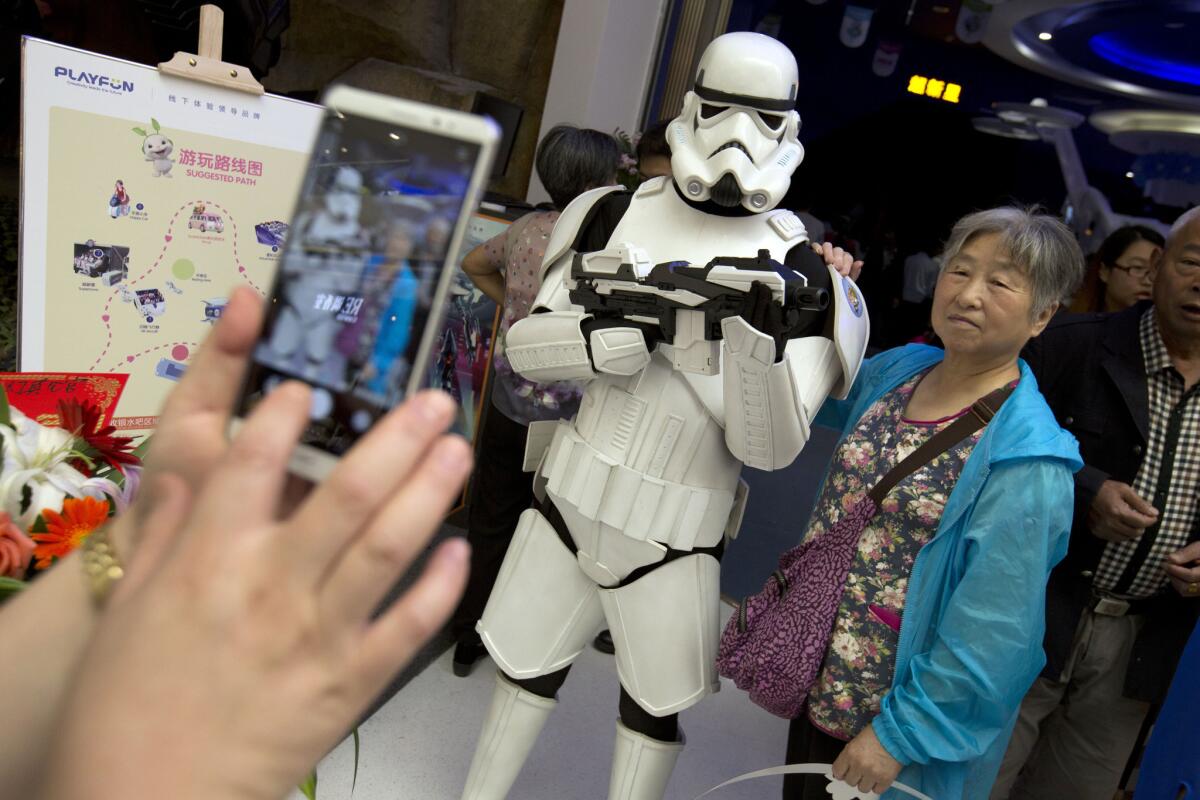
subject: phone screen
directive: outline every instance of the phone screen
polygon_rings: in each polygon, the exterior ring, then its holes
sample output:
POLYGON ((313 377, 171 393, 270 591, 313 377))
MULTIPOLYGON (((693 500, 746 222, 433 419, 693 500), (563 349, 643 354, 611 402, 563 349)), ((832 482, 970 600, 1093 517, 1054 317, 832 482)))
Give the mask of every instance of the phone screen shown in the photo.
POLYGON ((345 452, 387 410, 403 400, 408 383, 423 367, 415 362, 442 275, 450 241, 461 214, 479 152, 479 145, 396 124, 331 110, 325 116, 302 187, 301 198, 286 237, 261 336, 252 359, 239 413, 244 417, 260 399, 287 379, 299 379, 314 387, 312 420, 302 442, 336 456, 345 452))

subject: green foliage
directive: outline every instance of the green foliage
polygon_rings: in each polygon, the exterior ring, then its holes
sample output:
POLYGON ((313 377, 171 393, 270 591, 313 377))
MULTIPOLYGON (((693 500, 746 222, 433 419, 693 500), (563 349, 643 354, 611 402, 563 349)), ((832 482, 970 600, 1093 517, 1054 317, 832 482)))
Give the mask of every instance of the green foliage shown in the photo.
POLYGON ((317 774, 315 768, 314 771, 302 782, 298 788, 305 796, 309 800, 316 800, 317 782, 317 774))
POLYGON ((12 428, 10 408, 5 391, 0 388, 0 425, 4 425, 12 428))
POLYGON ((26 584, 22 581, 13 578, 0 576, 0 603, 2 603, 25 588, 26 584))
POLYGON ((612 135, 622 153, 617 166, 616 174, 617 182, 630 191, 634 190, 641 184, 641 179, 637 165, 637 151, 636 151, 638 136, 632 136, 620 128, 615 128, 612 135))
POLYGON ((630 135, 621 129, 617 128, 613 131, 613 135, 621 149, 622 152, 629 155, 636 155, 635 150, 635 145, 630 135))
POLYGON ((354 748, 354 766, 351 795, 352 797, 356 785, 358 769, 359 769, 360 741, 359 729, 356 727, 353 732, 354 748))
POLYGON ((141 127, 132 128, 133 132, 134 132, 140 136, 145 137, 148 135, 147 131, 141 127))
POLYGON ((152 435, 146 435, 143 439, 133 450, 133 455, 137 457, 140 461, 144 463, 152 439, 152 435))
MULTIPOLYGON (((318 779, 315 767, 308 777, 298 787, 308 800, 316 800, 318 779)), ((352 733, 354 745, 354 762, 352 782, 351 797, 353 796, 357 781, 357 776, 359 769, 360 747, 361 744, 359 730, 356 726, 352 733)))
POLYGON ((159 122, 155 118, 151 118, 151 123, 155 133, 159 133, 161 130, 159 122))

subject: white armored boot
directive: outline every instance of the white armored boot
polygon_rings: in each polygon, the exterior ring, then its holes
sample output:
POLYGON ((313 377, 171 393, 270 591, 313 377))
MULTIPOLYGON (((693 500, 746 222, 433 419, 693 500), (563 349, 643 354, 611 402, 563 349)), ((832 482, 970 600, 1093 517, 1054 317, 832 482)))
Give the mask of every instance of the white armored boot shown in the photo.
POLYGON ((678 743, 668 743, 634 732, 618 721, 608 800, 662 800, 673 769, 685 743, 682 731, 678 743))
POLYGON ((496 687, 477 745, 462 800, 504 800, 547 719, 557 704, 555 700, 543 698, 514 685, 497 672, 496 687))

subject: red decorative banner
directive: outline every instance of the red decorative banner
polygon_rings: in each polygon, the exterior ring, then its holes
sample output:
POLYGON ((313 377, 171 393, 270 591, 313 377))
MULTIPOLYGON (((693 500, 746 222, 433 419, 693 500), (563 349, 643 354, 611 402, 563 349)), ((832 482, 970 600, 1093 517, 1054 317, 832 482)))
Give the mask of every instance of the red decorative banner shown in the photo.
POLYGON ((82 373, 0 373, 0 384, 8 399, 9 404, 40 424, 54 426, 59 425, 58 406, 59 400, 75 400, 93 405, 101 411, 100 428, 111 423, 118 401, 129 378, 128 374, 82 373))

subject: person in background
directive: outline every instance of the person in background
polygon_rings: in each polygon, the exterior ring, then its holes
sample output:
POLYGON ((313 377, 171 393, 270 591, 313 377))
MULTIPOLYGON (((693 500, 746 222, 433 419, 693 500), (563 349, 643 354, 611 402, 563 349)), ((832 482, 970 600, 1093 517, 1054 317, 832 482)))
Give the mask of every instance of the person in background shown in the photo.
MULTIPOLYGON (((457 640, 452 663, 455 674, 465 677, 487 652, 474 628, 486 605, 520 515, 533 501, 532 475, 523 470, 525 445, 530 422, 570 417, 576 414, 583 387, 573 383, 537 384, 515 374, 505 355, 505 339, 511 326, 527 315, 540 287, 542 260, 559 211, 534 211, 515 221, 502 233, 471 250, 463 260, 463 269, 477 287, 503 307, 494 353, 492 399, 482 426, 480 449, 487 454, 472 479, 467 538, 472 545, 471 571, 467 589, 452 621, 451 634, 457 640)), ((535 157, 535 167, 557 210, 586 190, 615 183, 620 149, 610 134, 558 124, 543 137, 535 157)))
POLYGON ((108 538, 124 573, 107 572, 97 594, 89 594, 83 566, 88 543, 0 608, 0 633, 7 657, 0 659, 0 701, 9 733, 0 752, 0 781, 5 797, 108 800, 231 798, 277 800, 299 783, 450 613, 465 582, 468 554, 461 538, 441 544, 414 585, 377 616, 376 608, 435 531, 470 469, 471 449, 460 437, 442 435, 452 418, 453 402, 438 392, 413 397, 378 423, 302 503, 284 499, 288 459, 309 420, 309 388, 290 382, 270 393, 230 442, 229 419, 261 324, 262 300, 245 287, 233 293, 223 315, 165 404, 146 463, 141 496, 129 511, 88 539, 108 538))
POLYGON ((639 176, 643 181, 656 177, 671 175, 671 152, 666 136, 667 130, 670 120, 666 120, 649 127, 642 132, 636 147, 637 164, 639 176))
POLYGON ((812 190, 806 186, 798 186, 791 190, 794 198, 793 209, 804 225, 810 241, 821 245, 826 239, 827 227, 825 223, 812 213, 812 190))
POLYGON ((906 343, 928 331, 934 290, 941 271, 941 260, 939 242, 929 241, 921 244, 919 248, 904 260, 899 300, 895 313, 891 318, 894 330, 889 332, 893 342, 900 344, 906 343))
POLYGON ((940 258, 936 253, 936 248, 926 248, 910 255, 904 261, 904 278, 901 293, 902 302, 920 305, 932 300, 936 283, 941 271, 940 258), (929 249, 935 250, 935 254, 930 254, 929 249))
POLYGON ((1165 243, 1162 235, 1154 229, 1137 224, 1117 229, 1106 238, 1092 259, 1083 286, 1070 307, 1071 312, 1114 312, 1122 310, 1151 297, 1150 269, 1165 243))
POLYGON ((1140 767, 1134 800, 1194 800, 1200 781, 1200 737, 1196 736, 1195 721, 1196 709, 1200 708, 1200 682, 1195 679, 1200 672, 1200 624, 1194 630, 1180 660, 1168 694, 1156 722, 1140 767))
POLYGON ((1069 552, 1048 583, 1046 612, 1046 667, 1022 704, 1020 718, 992 798, 1111 800, 1150 706, 1163 699, 1181 652, 1200 613, 1200 390, 1200 208, 1180 216, 1152 267, 1153 303, 1145 301, 1113 315, 1063 315, 1024 354, 1058 420, 1078 438, 1085 466, 1075 477, 1075 512, 1069 552))
MULTIPOLYGON (((896 779, 934 798, 983 800, 994 778, 1022 697, 1041 669, 1045 580, 1067 549, 1073 472, 1081 466, 1075 441, 1059 427, 1018 354, 1027 341, 1042 330, 1082 277, 1083 257, 1070 231, 1055 218, 1015 208, 997 208, 965 216, 952 229, 934 295, 931 320, 946 349, 910 344, 867 360, 844 401, 828 401, 816 420, 843 434, 805 536, 811 541, 832 529, 899 461, 998 388, 1015 387, 988 424, 934 458, 891 490, 857 542, 823 663, 809 695, 806 712, 790 724, 787 763, 833 763, 832 775, 864 791, 884 792, 896 779)), ((784 798, 828 798, 824 778, 786 776, 784 798)))
POLYGON ((345 324, 335 339, 336 356, 350 367, 350 379, 363 381, 370 390, 380 396, 386 396, 397 387, 401 386, 409 365, 404 356, 412 334, 411 323, 418 304, 420 285, 409 260, 413 250, 413 235, 410 225, 403 221, 397 221, 388 227, 383 254, 369 257, 358 293, 365 300, 355 319, 345 324))

